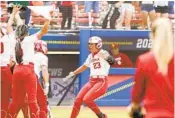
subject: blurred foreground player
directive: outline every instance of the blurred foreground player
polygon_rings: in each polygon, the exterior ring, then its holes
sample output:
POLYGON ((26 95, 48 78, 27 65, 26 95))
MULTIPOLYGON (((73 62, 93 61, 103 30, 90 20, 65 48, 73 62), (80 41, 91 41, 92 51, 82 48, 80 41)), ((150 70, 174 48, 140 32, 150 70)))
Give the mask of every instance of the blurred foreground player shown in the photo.
POLYGON ((10 19, 8 21, 7 27, 0 26, 0 61, 1 79, 1 118, 6 118, 7 116, 8 111, 8 107, 10 102, 11 93, 12 89, 12 74, 10 69, 11 65, 11 57, 13 53, 15 44, 14 34, 12 28, 13 21, 17 12, 19 11, 20 7, 14 5, 12 14, 10 15, 10 19))
POLYGON ((144 107, 146 111, 145 118, 174 118, 174 60, 173 35, 172 26, 168 18, 159 18, 152 24, 151 31, 151 37, 150 37, 153 41, 153 45, 152 49, 148 52, 138 57, 137 62, 137 69, 135 77, 135 84, 132 91, 132 102, 129 108, 129 115, 134 118, 132 113, 139 111, 140 108, 141 110, 141 103, 143 100, 143 107, 144 107))
POLYGON ((16 42, 15 52, 17 64, 14 69, 12 83, 13 88, 12 89, 12 103, 10 104, 8 116, 10 117, 8 118, 16 118, 20 109, 22 106, 26 95, 27 93, 28 98, 28 102, 30 110, 30 118, 39 118, 40 111, 38 107, 37 100, 37 80, 36 76, 34 72, 34 42, 39 39, 41 39, 42 36, 47 33, 49 24, 50 22, 50 17, 49 17, 45 19, 45 22, 43 28, 38 32, 37 33, 30 36, 28 34, 28 27, 25 25, 19 25, 17 28, 15 32, 16 42))
POLYGON ((89 82, 82 87, 75 100, 72 112, 70 118, 77 118, 78 114, 79 114, 80 108, 83 103, 87 105, 98 117, 99 118, 107 118, 107 116, 101 112, 97 105, 95 104, 94 100, 98 98, 106 92, 108 87, 108 83, 107 80, 110 67, 110 65, 114 63, 114 59, 109 54, 107 51, 102 49, 102 40, 100 37, 94 36, 90 38, 88 44, 89 51, 91 52, 88 56, 84 64, 77 69, 73 72, 69 72, 71 73, 64 79, 66 80, 84 71, 89 67, 90 69, 90 73, 89 82))

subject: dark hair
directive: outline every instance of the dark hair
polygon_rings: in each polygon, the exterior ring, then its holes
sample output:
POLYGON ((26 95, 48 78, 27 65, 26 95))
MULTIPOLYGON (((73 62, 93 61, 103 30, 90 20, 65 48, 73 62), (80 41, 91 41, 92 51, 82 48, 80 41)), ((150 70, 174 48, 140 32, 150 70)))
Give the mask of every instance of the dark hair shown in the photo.
POLYGON ((22 39, 28 34, 28 26, 26 25, 21 25, 17 26, 15 33, 16 37, 17 38, 21 40, 22 39))

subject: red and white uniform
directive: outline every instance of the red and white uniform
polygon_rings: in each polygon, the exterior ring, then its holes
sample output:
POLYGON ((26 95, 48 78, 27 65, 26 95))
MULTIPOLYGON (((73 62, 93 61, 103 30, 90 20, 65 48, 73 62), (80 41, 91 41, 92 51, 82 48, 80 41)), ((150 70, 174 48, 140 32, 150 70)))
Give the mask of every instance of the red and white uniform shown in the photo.
POLYGON ((107 91, 108 84, 107 81, 107 77, 109 72, 110 66, 107 61, 103 58, 102 59, 101 55, 104 55, 104 57, 110 56, 108 55, 110 54, 106 51, 101 49, 98 53, 94 55, 94 54, 91 53, 87 58, 84 64, 86 66, 90 68, 90 75, 89 82, 84 85, 78 94, 75 101, 72 113, 71 114, 71 118, 76 118, 78 115, 80 109, 80 105, 81 107, 82 103, 84 103, 96 114, 100 114, 101 112, 97 105, 95 104, 94 100, 101 96, 102 95, 107 91))
POLYGON ((37 40, 35 43, 35 49, 34 47, 35 51, 34 64, 35 75, 36 74, 38 78, 37 85, 37 98, 38 104, 40 108, 40 117, 43 118, 47 118, 48 109, 47 106, 47 94, 46 96, 41 85, 39 81, 39 79, 41 79, 40 75, 41 77, 40 73, 42 70, 42 66, 44 66, 48 68, 48 58, 45 54, 47 53, 47 43, 41 40, 37 40))
POLYGON ((5 35, 1 38, 0 43, 1 44, 0 57, 1 61, 0 59, 0 66, 7 66, 9 64, 10 60, 11 57, 14 51, 15 47, 16 40, 15 39, 14 33, 12 33, 8 35, 5 35))
POLYGON ((45 66, 48 67, 48 57, 41 52, 36 52, 34 58, 35 58, 34 63, 34 68, 36 75, 37 73, 38 78, 40 78, 40 73, 42 70, 41 71, 41 66, 45 66))
MULTIPOLYGON (((43 89, 39 81, 40 77, 40 73, 42 70, 42 68, 40 67, 44 66, 48 67, 48 57, 42 53, 44 53, 45 45, 43 48, 43 45, 42 40, 36 40, 34 43, 34 51, 35 51, 33 59, 34 59, 34 71, 37 76, 38 80, 37 78, 37 102, 39 106, 40 110, 40 116, 38 117, 43 118, 47 118, 48 109, 47 108, 47 97, 44 93, 43 89)), ((24 103, 23 107, 24 109, 24 111, 28 111, 28 104, 24 103)), ((28 112, 23 112, 24 116, 27 116, 28 114, 28 112)))
POLYGON ((23 63, 33 62, 34 64, 34 58, 35 54, 34 47, 34 43, 37 39, 38 38, 34 35, 29 36, 25 37, 23 41, 22 40, 21 44, 23 51, 23 63))
POLYGON ((88 57, 85 62, 84 65, 90 68, 90 76, 108 76, 109 71, 110 67, 109 63, 105 60, 99 56, 97 55, 101 53, 101 54, 109 56, 108 55, 110 54, 105 50, 103 50, 101 49, 97 54, 93 55, 92 53, 88 55, 88 57))
POLYGON ((39 108, 37 102, 37 80, 36 76, 34 72, 34 43, 37 39, 37 37, 36 35, 32 35, 30 36, 26 36, 22 42, 21 43, 21 47, 23 51, 23 56, 22 58, 23 60, 21 64, 17 64, 14 69, 13 75, 13 79, 12 86, 13 84, 12 99, 12 103, 10 104, 9 111, 9 115, 12 117, 10 118, 15 118, 15 115, 19 112, 21 105, 23 102, 27 93, 31 117, 31 118, 35 118, 39 117, 39 108))
POLYGON ((4 35, 0 40, 1 49, 0 52, 0 61, 1 77, 1 118, 5 118, 7 116, 7 112, 8 108, 11 95, 12 83, 12 74, 10 70, 9 64, 12 53, 14 49, 14 45, 15 41, 14 38, 14 34, 12 33, 8 35, 4 35))

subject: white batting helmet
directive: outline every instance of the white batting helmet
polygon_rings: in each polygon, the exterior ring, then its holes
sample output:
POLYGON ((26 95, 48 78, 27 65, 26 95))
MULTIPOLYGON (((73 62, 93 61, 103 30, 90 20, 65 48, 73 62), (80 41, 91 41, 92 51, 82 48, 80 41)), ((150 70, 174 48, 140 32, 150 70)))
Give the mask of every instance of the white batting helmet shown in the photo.
POLYGON ((89 42, 87 43, 93 43, 97 45, 95 46, 99 49, 102 48, 102 39, 100 37, 96 36, 93 36, 89 38, 89 42))
POLYGON ((37 40, 34 44, 35 45, 34 50, 37 52, 41 52, 45 54, 47 54, 48 51, 47 44, 45 41, 41 40, 37 40))

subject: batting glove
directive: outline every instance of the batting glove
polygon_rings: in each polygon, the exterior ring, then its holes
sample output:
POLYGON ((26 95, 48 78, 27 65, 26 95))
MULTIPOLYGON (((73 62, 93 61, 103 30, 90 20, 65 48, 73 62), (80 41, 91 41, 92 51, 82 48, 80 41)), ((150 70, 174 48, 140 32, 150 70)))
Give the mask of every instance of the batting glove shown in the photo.
POLYGON ((63 79, 64 83, 65 82, 70 79, 74 77, 76 75, 72 72, 70 72, 69 75, 68 75, 64 78, 63 79))
POLYGON ((48 95, 49 89, 49 83, 46 83, 44 86, 44 94, 47 95, 48 95))

